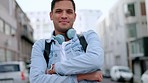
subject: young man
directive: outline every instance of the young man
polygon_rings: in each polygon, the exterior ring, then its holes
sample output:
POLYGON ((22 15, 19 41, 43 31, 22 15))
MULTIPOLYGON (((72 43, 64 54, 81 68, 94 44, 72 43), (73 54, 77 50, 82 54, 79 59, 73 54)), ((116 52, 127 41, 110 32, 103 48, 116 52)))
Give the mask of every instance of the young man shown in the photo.
POLYGON ((102 81, 102 74, 100 70, 102 68, 104 59, 103 49, 101 47, 100 42, 97 35, 94 31, 91 30, 83 33, 88 45, 87 46, 86 52, 83 50, 79 40, 75 31, 73 28, 73 24, 76 18, 75 8, 75 4, 73 0, 53 0, 51 6, 51 8, 50 17, 54 24, 54 29, 53 36, 49 39, 48 40, 42 39, 35 42, 32 49, 30 76, 30 82, 33 83, 96 83, 102 81), (45 45, 45 41, 49 42, 48 43, 52 42, 51 45, 50 50, 48 68, 43 53, 44 53, 45 45))

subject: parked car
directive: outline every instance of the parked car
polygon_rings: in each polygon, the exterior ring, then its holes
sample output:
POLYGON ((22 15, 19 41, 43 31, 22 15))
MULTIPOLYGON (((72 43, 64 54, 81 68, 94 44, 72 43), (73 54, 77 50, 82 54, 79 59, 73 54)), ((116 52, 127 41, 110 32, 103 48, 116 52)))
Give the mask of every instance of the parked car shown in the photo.
POLYGON ((111 77, 112 80, 117 81, 131 81, 133 77, 133 74, 129 68, 130 67, 122 66, 113 66, 111 69, 110 73, 111 77))
POLYGON ((148 68, 142 75, 141 79, 142 81, 142 83, 148 83, 148 68))
POLYGON ((29 78, 28 71, 27 71, 25 63, 21 61, 13 61, 11 62, 0 62, 0 83, 29 83, 29 78))
POLYGON ((103 70, 103 77, 106 78, 110 78, 110 70, 103 70))

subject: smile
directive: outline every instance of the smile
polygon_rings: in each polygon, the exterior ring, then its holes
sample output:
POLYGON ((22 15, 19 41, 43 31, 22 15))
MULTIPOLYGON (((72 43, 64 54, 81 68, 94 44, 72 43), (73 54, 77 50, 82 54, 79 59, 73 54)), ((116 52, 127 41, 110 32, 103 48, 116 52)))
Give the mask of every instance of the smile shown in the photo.
POLYGON ((60 21, 60 23, 70 23, 67 21, 60 21))

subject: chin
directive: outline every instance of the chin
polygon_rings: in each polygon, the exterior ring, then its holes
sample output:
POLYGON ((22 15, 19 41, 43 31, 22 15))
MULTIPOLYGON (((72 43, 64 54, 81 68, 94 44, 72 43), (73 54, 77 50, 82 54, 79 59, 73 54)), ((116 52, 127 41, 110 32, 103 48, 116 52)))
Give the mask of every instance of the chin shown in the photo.
POLYGON ((70 27, 65 26, 60 28, 67 30, 71 28, 72 27, 70 27))

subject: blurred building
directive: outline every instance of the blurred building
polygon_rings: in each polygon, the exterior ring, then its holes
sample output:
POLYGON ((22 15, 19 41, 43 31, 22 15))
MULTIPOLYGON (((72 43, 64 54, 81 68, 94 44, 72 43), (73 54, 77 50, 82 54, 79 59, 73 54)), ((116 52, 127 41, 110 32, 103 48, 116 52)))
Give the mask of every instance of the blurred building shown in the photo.
POLYGON ((1 34, 0 39, 0 61, 5 61, 14 60, 18 59, 18 43, 16 34, 17 26, 17 22, 15 16, 15 1, 13 0, 0 0, 0 12, 1 10, 0 15, 0 36, 1 34))
POLYGON ((0 0, 0 32, 0 58, 1 56, 0 61, 6 61, 23 60, 29 60, 30 58, 31 53, 31 49, 33 42, 33 38, 31 34, 33 34, 33 30, 29 24, 29 20, 25 14, 21 9, 18 4, 17 4, 15 0, 0 0), (31 35, 30 36, 24 37, 25 35, 23 35, 24 30, 24 28, 27 33, 25 34, 27 35, 31 35), (32 41, 30 41, 26 38, 28 38, 32 41), (23 24, 26 22, 28 24, 23 24))
POLYGON ((50 38, 51 35, 53 30, 53 24, 51 20, 50 19, 49 13, 51 13, 46 11, 44 12, 28 12, 27 15, 30 19, 31 20, 31 24, 34 30, 34 32, 33 36, 35 40, 35 41, 41 39, 46 38, 50 38))
POLYGON ((24 60, 22 61, 29 62, 30 60, 31 53, 33 42, 34 44, 33 33, 33 29, 31 25, 30 24, 30 20, 27 16, 26 14, 17 3, 16 1, 16 4, 15 13, 17 24, 17 36, 18 46, 19 56, 19 60, 24 60))
POLYGON ((126 41, 127 40, 126 37, 126 32, 125 32, 126 30, 125 25, 126 27, 124 20, 125 17, 123 13, 124 11, 122 5, 121 5, 123 1, 120 1, 116 3, 107 13, 108 14, 103 14, 103 16, 99 19, 97 27, 98 27, 98 30, 97 31, 100 36, 100 38, 103 43, 104 50, 105 56, 105 67, 104 65, 105 70, 110 70, 111 67, 115 65, 119 65, 128 66, 127 50, 126 41))
POLYGON ((76 13, 77 15, 76 20, 73 27, 77 30, 77 33, 80 33, 85 31, 92 30, 96 31, 96 27, 97 21, 100 17, 102 14, 103 13, 99 10, 92 10, 82 9, 84 10, 80 9, 82 10, 77 10, 76 13))
POLYGON ((147 45, 148 43, 147 39, 148 35, 148 30, 147 26, 146 13, 145 0, 119 0, 111 9, 108 14, 100 19, 98 23, 98 32, 101 36, 101 38, 104 43, 103 43, 105 51, 105 69, 109 69, 113 66, 116 65, 120 65, 129 66, 132 70, 134 74, 134 82, 140 82, 140 78, 143 72, 147 69, 148 69, 148 49, 147 45))

